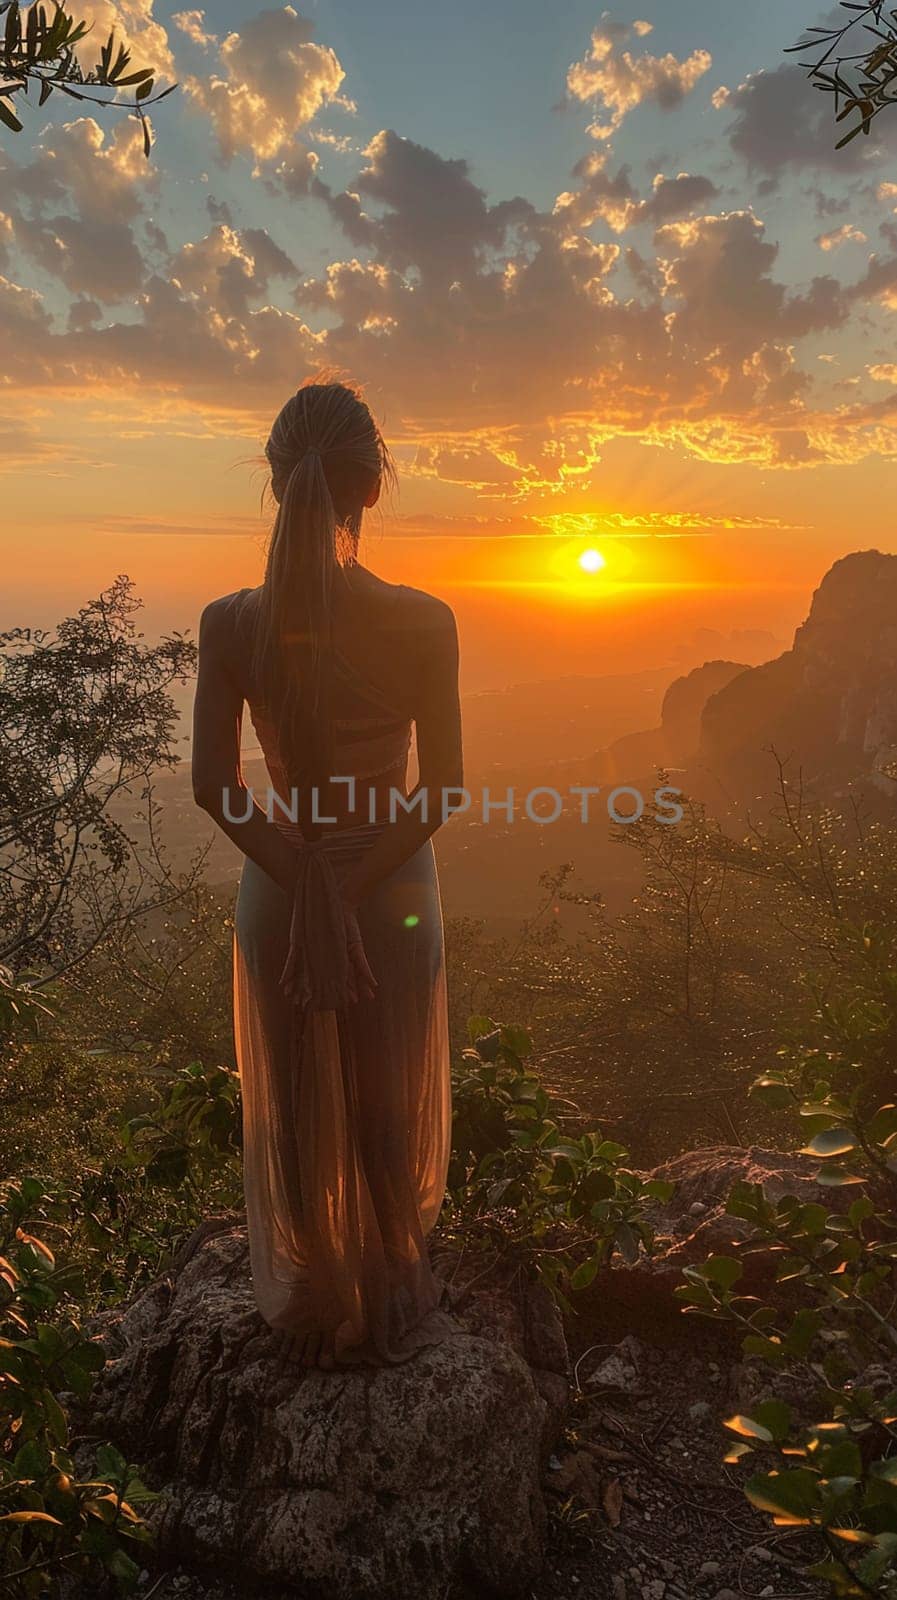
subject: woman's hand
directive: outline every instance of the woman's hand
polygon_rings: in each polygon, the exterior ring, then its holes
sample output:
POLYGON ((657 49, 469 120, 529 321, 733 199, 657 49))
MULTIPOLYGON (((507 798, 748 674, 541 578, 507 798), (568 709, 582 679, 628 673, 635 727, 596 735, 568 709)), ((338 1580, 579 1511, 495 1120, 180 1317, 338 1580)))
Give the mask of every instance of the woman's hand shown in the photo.
POLYGON ((368 961, 355 907, 343 900, 343 906, 349 965, 348 981, 350 1001, 354 1003, 360 1000, 372 1000, 375 996, 377 983, 368 961))

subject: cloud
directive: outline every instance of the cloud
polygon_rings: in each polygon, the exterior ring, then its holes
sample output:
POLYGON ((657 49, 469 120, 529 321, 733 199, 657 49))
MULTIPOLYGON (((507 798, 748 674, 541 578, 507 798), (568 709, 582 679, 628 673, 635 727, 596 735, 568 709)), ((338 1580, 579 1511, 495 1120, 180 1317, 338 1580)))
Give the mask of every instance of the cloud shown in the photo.
MULTIPOLYGON (((229 434, 241 417, 250 435, 260 430, 259 417, 271 411, 275 397, 295 388, 298 375, 321 366, 320 338, 298 318, 267 304, 230 317, 223 305, 210 305, 200 289, 190 290, 163 275, 151 276, 136 303, 136 318, 109 321, 76 333, 56 331, 40 296, 22 299, 28 292, 0 282, 0 332, 7 378, 25 388, 93 394, 98 390, 153 394, 151 427, 158 432, 161 397, 185 415, 200 407, 210 427, 216 417, 227 415, 229 434)), ((108 427, 114 431, 117 419, 111 414, 108 427)))
POLYGON ((449 284, 469 276, 485 251, 501 249, 510 229, 535 215, 534 208, 521 197, 490 207, 482 190, 471 179, 468 163, 462 159, 448 159, 388 129, 377 134, 364 152, 367 162, 350 191, 335 196, 321 185, 319 192, 353 243, 373 249, 379 260, 404 272, 414 266, 425 280, 449 284), (378 209, 370 213, 363 208, 367 202, 378 209))
POLYGON ((296 266, 265 230, 251 229, 240 232, 225 224, 219 224, 202 240, 187 245, 173 258, 170 269, 172 281, 228 318, 245 319, 253 302, 265 298, 273 278, 296 278, 296 266))
POLYGON ((593 122, 589 131, 595 139, 608 139, 616 132, 629 112, 648 101, 668 110, 680 104, 712 65, 712 58, 705 49, 697 49, 682 61, 670 53, 658 58, 647 52, 636 56, 622 46, 633 33, 642 37, 649 28, 638 22, 633 29, 613 21, 606 15, 592 34, 590 48, 584 58, 570 66, 567 76, 567 93, 579 102, 599 101, 608 120, 593 122))
POLYGON ((9 159, 4 168, 4 185, 17 247, 75 294, 86 292, 107 303, 135 294, 144 278, 144 262, 132 226, 141 213, 147 193, 156 187, 159 175, 144 160, 142 134, 135 120, 117 123, 108 133, 90 116, 59 126, 49 126, 30 159, 20 164, 9 159))
POLYGON ((288 5, 280 9, 263 10, 225 38, 218 49, 219 73, 207 78, 188 77, 183 84, 186 94, 209 115, 225 162, 243 150, 263 162, 288 152, 299 129, 306 127, 323 107, 336 98, 345 75, 333 49, 313 42, 313 25, 288 5))
POLYGON ((42 297, 35 291, 15 284, 0 275, 0 327, 4 327, 11 336, 20 333, 48 332, 50 326, 50 320, 44 308, 42 297))
POLYGON ((829 253, 839 248, 846 243, 853 242, 864 244, 868 242, 868 236, 852 224, 844 224, 836 229, 818 236, 815 242, 825 252, 829 253))
POLYGON ((203 48, 210 48, 218 43, 217 37, 206 30, 205 23, 205 11, 197 9, 193 9, 173 14, 171 20, 186 37, 203 48))
POLYGON ((35 465, 40 466, 42 477, 61 478, 71 476, 66 467, 100 466, 104 464, 93 449, 74 444, 70 440, 48 438, 44 430, 31 421, 12 421, 0 420, 0 474, 32 470, 35 465))
POLYGON ((18 245, 43 270, 55 276, 74 294, 90 293, 103 303, 117 303, 136 293, 144 278, 144 261, 128 224, 96 220, 86 225, 77 218, 58 216, 49 223, 35 222, 20 218, 16 230, 18 245))
POLYGON ((875 158, 878 152, 865 141, 856 140, 838 152, 831 97, 816 90, 801 67, 786 63, 774 69, 753 74, 714 104, 735 114, 725 133, 732 149, 752 169, 776 183, 786 169, 829 169, 839 173, 856 171, 875 158))
POLYGON ((134 119, 115 122, 106 130, 91 115, 60 125, 48 126, 29 161, 7 165, 8 187, 13 188, 34 215, 46 214, 51 208, 68 204, 85 223, 132 220, 142 208, 144 191, 158 184, 158 173, 144 160, 142 131, 134 119))
MULTIPOLYGON (((843 325, 851 304, 835 279, 817 277, 804 292, 791 292, 773 276, 778 250, 750 212, 711 216, 660 226, 657 264, 642 262, 638 297, 623 299, 613 284, 621 253, 616 246, 598 245, 572 229, 570 216, 521 213, 504 240, 503 259, 482 248, 493 222, 488 206, 470 213, 465 246, 448 273, 434 274, 428 267, 433 238, 440 237, 437 205, 428 234, 418 213, 403 211, 414 189, 391 192, 390 226, 385 239, 363 210, 357 181, 345 223, 353 242, 390 249, 390 261, 333 263, 325 278, 304 283, 298 299, 336 317, 324 337, 324 349, 337 363, 365 373, 389 391, 422 436, 415 469, 466 482, 483 492, 488 480, 482 446, 494 457, 494 492, 504 494, 509 469, 518 493, 549 492, 591 474, 604 439, 624 432, 671 440, 706 459, 743 459, 794 464, 814 459, 814 447, 795 424, 811 381, 797 363, 793 342, 809 333, 843 325), (470 420, 463 437, 447 426, 447 418, 461 415, 470 420)), ((631 206, 628 187, 620 182, 616 202, 631 206)))
MULTIPOLYGON (((801 339, 840 328, 858 305, 897 303, 897 257, 874 258, 851 286, 824 275, 793 287, 781 279, 778 246, 752 211, 707 212, 714 195, 711 180, 686 174, 659 177, 643 198, 625 168, 609 176, 603 152, 580 166, 577 200, 545 215, 520 196, 492 203, 464 159, 449 158, 386 129, 372 139, 352 180, 336 192, 310 167, 305 189, 343 231, 345 257, 309 274, 263 230, 238 227, 233 209, 210 203, 211 228, 172 253, 157 238, 154 257, 122 312, 107 311, 101 270, 88 283, 86 263, 47 260, 79 288, 67 325, 41 299, 5 279, 0 296, 0 336, 7 380, 32 393, 110 391, 132 407, 139 395, 154 428, 166 417, 211 430, 258 434, 302 376, 326 366, 349 371, 369 385, 416 477, 439 480, 499 502, 524 504, 589 491, 608 441, 624 437, 710 461, 796 468, 878 452, 897 456, 897 413, 893 407, 843 406, 842 397, 819 398, 824 372, 801 363, 801 339), (637 252, 586 233, 595 219, 615 229, 650 222, 656 248, 637 252)), ((131 174, 129 151, 81 130, 75 136, 97 174, 93 203, 104 225, 146 229, 146 191, 131 174)), ((71 210, 75 184, 89 181, 41 151, 32 224, 47 228, 71 210)), ((19 219, 10 207, 17 253, 19 219)))
POLYGON ((867 367, 869 375, 875 382, 882 382, 897 386, 897 363, 884 363, 867 367))
POLYGON ((316 153, 300 145, 296 145, 289 150, 276 168, 265 173, 263 179, 268 192, 278 197, 282 194, 291 199, 297 199, 310 194, 319 168, 319 159, 316 153))
POLYGON ((763 528, 778 531, 793 531, 797 525, 777 517, 742 516, 735 514, 715 515, 700 511, 652 511, 633 514, 603 511, 598 520, 594 512, 582 513, 564 512, 532 517, 532 522, 555 536, 571 538, 594 535, 596 519, 603 530, 617 532, 626 537, 652 537, 658 534, 668 534, 672 536, 703 535, 711 530, 733 531, 763 528))
POLYGON ((806 292, 789 294, 784 285, 771 276, 779 248, 767 239, 763 223, 750 212, 741 211, 665 225, 656 235, 665 293, 680 304, 671 312, 675 334, 706 355, 716 352, 730 359, 752 353, 758 360, 774 343, 841 326, 846 321, 850 306, 840 284, 831 277, 816 277, 806 292))
POLYGON ((96 301, 88 297, 83 297, 72 302, 68 317, 68 325, 69 331, 76 333, 84 331, 96 325, 102 321, 102 308, 96 301))
POLYGON ((0 271, 5 271, 9 269, 11 247, 14 240, 14 226, 12 218, 6 213, 0 211, 0 271))
POLYGON ((897 310, 897 256, 883 257, 874 254, 870 257, 866 274, 848 291, 851 299, 859 301, 875 301, 890 310, 897 310))
POLYGON ((93 67, 99 58, 100 46, 105 43, 110 32, 115 32, 118 41, 133 51, 134 67, 151 67, 160 78, 173 79, 175 75, 174 64, 165 26, 154 17, 154 0, 82 0, 77 14, 91 26, 91 31, 78 50, 79 59, 84 66, 93 67))
POLYGON ((606 170, 607 157, 604 151, 591 153, 578 163, 573 174, 582 181, 577 189, 561 194, 555 204, 555 214, 576 227, 587 228, 602 219, 614 232, 621 233, 637 225, 657 225, 706 206, 718 196, 717 186, 707 177, 682 173, 671 179, 659 173, 655 176, 650 197, 641 199, 631 185, 629 168, 624 165, 613 178, 606 170))
POLYGON ((672 179, 659 174, 654 177, 651 197, 637 204, 630 225, 637 223, 648 223, 656 225, 692 212, 718 198, 719 191, 715 184, 704 176, 681 173, 672 179))

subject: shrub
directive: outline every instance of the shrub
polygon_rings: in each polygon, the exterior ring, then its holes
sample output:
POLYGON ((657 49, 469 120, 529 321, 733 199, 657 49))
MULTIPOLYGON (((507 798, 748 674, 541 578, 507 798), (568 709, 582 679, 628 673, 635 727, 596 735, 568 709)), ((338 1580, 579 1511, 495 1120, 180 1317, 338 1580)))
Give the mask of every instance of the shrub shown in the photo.
POLYGON ((58 1262, 53 1250, 29 1228, 32 1215, 53 1209, 41 1184, 32 1179, 0 1190, 0 1569, 4 1594, 27 1599, 47 1593, 62 1572, 95 1581, 107 1574, 125 1591, 134 1587, 141 1569, 134 1557, 149 1536, 137 1507, 153 1498, 133 1468, 108 1445, 97 1450, 86 1473, 76 1467, 67 1410, 70 1395, 84 1401, 105 1358, 101 1345, 84 1335, 73 1309, 83 1289, 83 1277, 76 1265, 58 1262))
POLYGON ((475 1016, 468 1024, 470 1043, 454 1082, 454 1119, 446 1230, 497 1259, 511 1252, 528 1263, 566 1310, 573 1310, 566 1291, 587 1288, 602 1265, 618 1255, 630 1263, 652 1248, 653 1236, 646 1214, 649 1204, 670 1199, 672 1184, 644 1180, 625 1165, 629 1155, 624 1147, 589 1131, 576 1138, 564 1129, 563 1106, 547 1092, 527 1063, 533 1044, 523 1028, 498 1025, 492 1018, 475 1016))
POLYGON ((840 1596, 897 1595, 897 1328, 894 1323, 897 1233, 893 1204, 897 1171, 897 1106, 878 1103, 897 1035, 897 979, 887 941, 873 929, 844 929, 844 949, 851 958, 825 992, 814 984, 814 1010, 798 1034, 781 1052, 782 1066, 758 1080, 754 1091, 769 1103, 798 1115, 809 1135, 801 1153, 814 1162, 817 1184, 855 1196, 844 1212, 786 1195, 774 1205, 757 1185, 738 1184, 728 1199, 728 1212, 752 1225, 743 1251, 762 1250, 776 1258, 775 1280, 784 1295, 759 1298, 742 1292, 743 1266, 735 1257, 717 1257, 685 1271, 686 1283, 677 1291, 687 1313, 728 1320, 742 1329, 744 1354, 801 1381, 815 1409, 815 1418, 798 1417, 773 1393, 747 1416, 732 1417, 725 1425, 736 1438, 727 1461, 760 1453, 764 1468, 745 1484, 746 1497, 780 1526, 816 1529, 825 1554, 811 1570, 840 1596))

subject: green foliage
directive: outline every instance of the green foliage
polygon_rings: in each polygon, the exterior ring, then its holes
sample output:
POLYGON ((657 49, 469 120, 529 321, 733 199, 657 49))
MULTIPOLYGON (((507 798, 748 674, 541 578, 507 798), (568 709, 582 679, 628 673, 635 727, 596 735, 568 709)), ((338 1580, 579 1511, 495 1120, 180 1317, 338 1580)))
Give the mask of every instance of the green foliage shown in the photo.
POLYGON ((41 1022, 54 1016, 52 1009, 31 986, 39 980, 39 974, 22 971, 17 976, 7 967, 0 966, 0 1042, 8 1040, 24 1033, 37 1037, 41 1022))
POLYGON ((77 1239, 78 1258, 85 1264, 88 1291, 94 1300, 107 1304, 132 1293, 135 1287, 154 1278, 207 1214, 235 1209, 242 1200, 241 1174, 237 1158, 241 1142, 241 1110, 237 1075, 228 1068, 209 1068, 195 1062, 172 1073, 165 1071, 155 1092, 154 1108, 122 1123, 119 1153, 96 1169, 87 1170, 67 1192, 67 1205, 77 1239))
POLYGON ((797 1110, 802 1121, 806 1142, 803 1153, 820 1161, 815 1174, 818 1183, 833 1188, 865 1183, 880 1201, 893 1206, 897 1196, 897 1107, 890 1100, 883 1104, 880 1096, 894 1092, 894 1062, 897 1057, 897 974, 893 933, 870 924, 858 929, 845 927, 841 965, 834 980, 812 984, 815 1008, 800 1032, 779 1052, 784 1065, 758 1080, 754 1091, 770 1105, 797 1110))
POLYGON ((799 1449, 789 1443, 793 1424, 791 1409, 780 1401, 770 1401, 756 1407, 752 1417, 732 1417, 725 1425, 739 1440, 727 1459, 734 1460, 761 1447, 769 1459, 767 1470, 754 1474, 745 1485, 746 1498, 757 1508, 772 1515, 776 1527, 817 1529, 828 1553, 808 1570, 807 1576, 826 1580, 836 1595, 857 1596, 890 1592, 889 1583, 897 1556, 897 1473, 894 1458, 865 1465, 862 1434, 845 1422, 835 1421, 806 1431, 799 1449))
POLYGON ((765 1297, 745 1292, 743 1259, 723 1255, 684 1270, 685 1282, 677 1292, 686 1314, 725 1320, 741 1329, 744 1353, 780 1374, 799 1377, 816 1417, 796 1416, 775 1397, 726 1425, 738 1439, 727 1458, 731 1463, 760 1451, 765 1465, 744 1487, 748 1498, 780 1526, 815 1528, 825 1552, 810 1574, 825 1580, 839 1597, 897 1593, 897 1328, 893 1318, 897 1277, 897 1219, 893 1206, 897 1168, 897 1108, 878 1104, 878 1094, 893 1058, 897 980, 888 939, 868 926, 859 935, 847 925, 842 948, 851 956, 825 993, 814 983, 815 1009, 781 1054, 785 1065, 758 1080, 754 1091, 771 1105, 795 1113, 807 1141, 801 1152, 815 1163, 815 1182, 845 1199, 841 1210, 787 1195, 773 1203, 758 1185, 738 1183, 728 1199, 728 1212, 750 1226, 740 1257, 760 1251, 774 1266, 774 1285, 765 1297))
POLYGON ((98 1449, 86 1474, 76 1467, 67 1408, 70 1396, 84 1402, 105 1359, 101 1345, 83 1333, 73 1307, 83 1291, 83 1275, 75 1263, 61 1259, 33 1230, 35 1214, 47 1221, 47 1196, 39 1180, 30 1179, 0 1188, 0 1568, 3 1593, 26 1600, 52 1592, 62 1572, 90 1581, 106 1573, 125 1593, 135 1588, 141 1567, 135 1558, 149 1537, 137 1507, 153 1498, 131 1466, 110 1445, 98 1449))
POLYGON ((524 1257, 566 1310, 572 1309, 568 1293, 588 1287, 601 1266, 617 1257, 631 1263, 653 1246, 653 1235, 646 1216, 648 1205, 670 1198, 672 1185, 646 1181, 626 1166, 628 1151, 594 1131, 575 1136, 563 1129, 562 1109, 525 1064, 533 1049, 529 1034, 519 1027, 503 1026, 486 1016, 473 1016, 468 1025, 470 1043, 453 1087, 454 1116, 446 1231, 498 1254, 510 1252, 524 1257))
POLYGON ((868 136, 874 119, 883 109, 897 102, 897 13, 882 0, 840 0, 840 9, 848 13, 848 18, 840 23, 833 19, 805 31, 811 36, 793 47, 791 51, 811 52, 812 58, 803 62, 815 87, 833 97, 836 119, 838 123, 855 114, 857 120, 835 147, 841 149, 861 133, 868 136))
MULTIPOLYGON (((451 952, 453 996, 469 1010, 516 1016, 546 1041, 542 1069, 546 1088, 572 1095, 586 1114, 632 1150, 639 1165, 650 1165, 702 1143, 770 1143, 780 1136, 772 1099, 749 1094, 752 1081, 772 1068, 792 1018, 801 1019, 794 1045, 830 1049, 820 1032, 809 1042, 805 1024, 807 971, 821 972, 813 993, 817 1009, 873 1014, 883 1005, 894 1015, 886 989, 897 899, 897 854, 892 823, 867 818, 859 805, 843 815, 812 801, 777 762, 771 777, 779 790, 769 813, 754 821, 746 838, 730 837, 698 804, 687 802, 682 824, 666 827, 649 817, 615 833, 616 847, 634 856, 640 883, 625 914, 611 918, 595 896, 573 893, 569 866, 544 879, 547 913, 519 944, 474 942, 468 928, 451 952), (570 903, 583 931, 566 938, 551 907, 570 903), (879 976, 863 954, 864 929, 878 948, 879 976)), ((867 1096, 878 1105, 895 1098, 892 1065, 897 1049, 894 1029, 882 1024, 866 1046, 867 1096)), ((802 1096, 829 1073, 827 1061, 808 1077, 802 1096)), ((845 1030, 842 1053, 850 1060, 850 1040, 845 1030)))
POLYGON ((78 1297, 82 1307, 90 1310, 116 1303, 162 1271, 175 1251, 188 1239, 204 1216, 230 1211, 240 1205, 242 1191, 238 1153, 241 1136, 239 1095, 236 1076, 229 1068, 205 1068, 193 1062, 179 1071, 160 1070, 148 1110, 126 1117, 98 1156, 85 1155, 74 1166, 66 1158, 64 1170, 34 1181, 41 1195, 38 1230, 64 1249, 67 1262, 77 1264, 80 1275, 78 1297))
POLYGON ((186 681, 195 666, 195 645, 177 634, 149 647, 133 621, 140 605, 127 578, 119 578, 109 589, 50 634, 21 628, 0 634, 0 846, 5 870, 0 880, 0 962, 19 976, 26 967, 45 985, 73 969, 125 923, 168 903, 179 891, 157 846, 150 775, 160 766, 174 766, 177 717, 169 688, 186 681), (141 851, 113 805, 127 805, 132 817, 138 801, 144 808, 148 845, 141 851))
POLYGON ((225 1061, 233 1059, 233 1031, 229 996, 232 983, 233 919, 229 906, 193 872, 176 879, 173 885, 172 901, 163 914, 148 919, 130 919, 113 931, 93 957, 81 964, 66 986, 66 1035, 81 1034, 107 1062, 130 1056, 136 1075, 152 1063, 174 1070, 195 1061, 225 1061))
POLYGON ((238 1074, 225 1067, 206 1068, 196 1061, 167 1077, 155 1112, 134 1117, 124 1126, 124 1149, 142 1170, 146 1183, 175 1191, 189 1180, 198 1167, 215 1174, 223 1172, 242 1144, 241 1109, 238 1074))
POLYGON ((153 1497, 140 1481, 139 1473, 108 1445, 100 1447, 87 1471, 70 1435, 69 1398, 84 1402, 105 1359, 101 1345, 83 1333, 79 1318, 86 1311, 115 1303, 160 1271, 213 1203, 236 1198, 239 1188, 240 1105, 235 1074, 226 1068, 207 1069, 194 1062, 162 1078, 153 1111, 123 1124, 118 1158, 85 1170, 71 1185, 32 1177, 0 1187, 0 1565, 3 1593, 27 1600, 46 1593, 62 1571, 92 1582, 105 1572, 125 1593, 135 1588, 140 1569, 139 1550, 149 1537, 138 1508, 153 1497))
POLYGON ((149 68, 132 69, 132 56, 123 44, 116 47, 115 35, 111 32, 94 67, 85 72, 79 60, 79 51, 90 31, 88 23, 78 19, 58 0, 53 0, 52 8, 39 2, 25 7, 17 0, 0 0, 0 123, 13 132, 21 131, 22 123, 14 108, 16 95, 28 96, 32 85, 37 89, 41 108, 55 91, 75 100, 101 106, 128 108, 142 123, 146 157, 152 149, 152 135, 145 111, 174 91, 174 85, 155 95, 155 72, 149 68), (135 92, 133 100, 119 100, 119 91, 130 88, 135 92))

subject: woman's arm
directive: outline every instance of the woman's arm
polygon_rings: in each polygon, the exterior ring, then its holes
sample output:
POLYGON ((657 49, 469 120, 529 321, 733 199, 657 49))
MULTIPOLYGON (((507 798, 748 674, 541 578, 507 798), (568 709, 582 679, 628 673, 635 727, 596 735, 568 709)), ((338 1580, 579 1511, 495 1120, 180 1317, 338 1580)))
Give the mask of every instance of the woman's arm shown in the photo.
POLYGON ((249 793, 242 779, 240 749, 243 696, 233 679, 228 663, 233 651, 233 630, 228 624, 226 602, 214 601, 204 610, 200 626, 198 679, 194 707, 192 762, 194 799, 246 856, 262 868, 288 894, 292 894, 297 870, 296 852, 254 801, 245 822, 230 822, 226 813, 239 818, 248 812, 249 793))
POLYGON ((400 811, 394 822, 389 822, 373 847, 350 869, 341 886, 344 902, 353 908, 418 851, 444 822, 443 791, 460 789, 463 782, 462 738, 458 675, 459 659, 456 623, 450 608, 439 601, 430 601, 431 611, 421 638, 415 666, 417 711, 416 722, 419 769, 419 781, 406 804, 410 805, 424 791, 427 802, 425 818, 419 808, 400 811))

